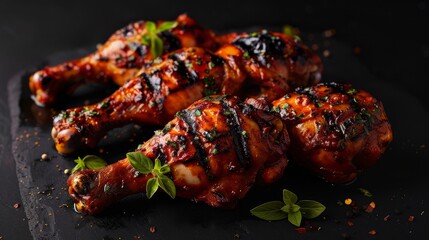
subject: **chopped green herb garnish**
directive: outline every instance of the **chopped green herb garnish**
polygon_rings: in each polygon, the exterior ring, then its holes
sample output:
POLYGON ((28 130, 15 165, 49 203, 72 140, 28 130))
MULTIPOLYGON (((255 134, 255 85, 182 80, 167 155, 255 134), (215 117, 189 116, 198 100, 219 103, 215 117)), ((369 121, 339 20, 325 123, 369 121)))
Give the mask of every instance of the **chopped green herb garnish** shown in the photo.
POLYGON ((196 109, 194 113, 196 117, 197 115, 197 117, 200 116, 202 114, 201 110, 197 109, 196 109))

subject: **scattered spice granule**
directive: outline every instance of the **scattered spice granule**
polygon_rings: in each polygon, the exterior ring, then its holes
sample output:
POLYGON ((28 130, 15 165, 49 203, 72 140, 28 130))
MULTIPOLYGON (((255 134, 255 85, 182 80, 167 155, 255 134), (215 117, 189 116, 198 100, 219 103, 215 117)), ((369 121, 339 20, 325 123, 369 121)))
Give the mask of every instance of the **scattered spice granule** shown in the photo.
POLYGON ((420 214, 422 217, 425 212, 426 211, 424 211, 423 210, 420 214))
POLYGON ((20 204, 18 203, 16 203, 12 206, 16 209, 18 209, 20 206, 20 204))
POLYGON ((306 228, 302 227, 301 228, 297 228, 295 229, 297 232, 301 234, 306 233, 306 228))
POLYGON ((371 230, 367 233, 370 235, 376 235, 377 234, 376 230, 372 229, 374 230, 371 230))
POLYGON ((151 233, 155 233, 156 231, 156 230, 155 226, 151 226, 149 229, 151 233))
POLYGON ((410 222, 413 222, 415 218, 413 215, 410 215, 408 218, 409 223, 410 222))
POLYGON ((336 31, 335 29, 327 29, 329 30, 325 30, 323 33, 324 37, 329 38, 335 35, 336 31))
POLYGON ((348 198, 344 200, 344 202, 346 205, 350 205, 352 203, 352 199, 350 198, 348 198))
POLYGON ((316 44, 312 44, 311 47, 311 48, 313 51, 317 51, 319 48, 320 47, 316 44))
POLYGON ((350 227, 351 227, 355 224, 351 221, 347 221, 347 225, 350 227))
POLYGON ((329 57, 331 53, 330 52, 329 50, 324 50, 323 53, 324 58, 325 57, 329 57))
POLYGON ((49 156, 45 153, 44 152, 41 156, 41 160, 44 161, 48 160, 49 158, 49 156))
POLYGON ((343 239, 351 239, 351 235, 350 235, 346 233, 342 233, 341 236, 343 239))
POLYGON ((140 239, 141 238, 140 235, 136 235, 132 237, 135 239, 140 239))
POLYGON ((389 221, 390 219, 390 215, 386 215, 384 218, 384 221, 389 221))
POLYGON ((65 175, 69 175, 70 173, 70 169, 65 169, 64 172, 65 175))
POLYGON ((360 55, 362 51, 363 50, 359 47, 354 47, 353 51, 355 55, 360 55))
POLYGON ((240 239, 240 235, 237 233, 234 234, 234 239, 240 239))

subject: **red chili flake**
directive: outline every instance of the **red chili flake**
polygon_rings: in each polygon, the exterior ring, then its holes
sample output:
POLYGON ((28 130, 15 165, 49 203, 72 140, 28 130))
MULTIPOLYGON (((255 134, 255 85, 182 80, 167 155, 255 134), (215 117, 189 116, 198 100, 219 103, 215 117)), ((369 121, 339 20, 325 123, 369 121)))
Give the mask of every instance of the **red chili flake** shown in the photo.
POLYGON ((413 222, 415 218, 413 215, 410 215, 408 219, 408 221, 413 222))
POLYGON ((376 235, 377 234, 376 230, 372 229, 374 230, 371 230, 367 233, 370 235, 376 235))
POLYGON ((16 209, 18 209, 20 206, 20 204, 18 203, 16 203, 12 206, 16 209))
POLYGON ((297 228, 295 229, 298 233, 302 234, 306 233, 306 228, 302 227, 301 228, 297 228))
POLYGON ((372 202, 366 207, 365 211, 368 213, 374 212, 372 211, 374 210, 376 206, 374 202, 372 202))
POLYGON ((142 238, 138 235, 133 236, 134 239, 140 239, 142 238))
POLYGON ((151 226, 149 229, 151 233, 155 233, 156 231, 156 230, 155 226, 151 226))
POLYGON ((351 227, 355 224, 351 221, 347 221, 347 225, 350 227, 351 227))

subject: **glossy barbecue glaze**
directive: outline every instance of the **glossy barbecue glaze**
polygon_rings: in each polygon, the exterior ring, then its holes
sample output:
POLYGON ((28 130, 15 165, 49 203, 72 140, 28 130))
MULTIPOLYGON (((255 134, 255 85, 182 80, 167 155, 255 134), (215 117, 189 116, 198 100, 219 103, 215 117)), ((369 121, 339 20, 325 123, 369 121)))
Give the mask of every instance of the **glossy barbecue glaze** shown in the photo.
MULTIPOLYGON (((33 74, 30 78, 29 86, 33 94, 33 99, 40 105, 52 105, 62 96, 67 93, 70 94, 79 86, 88 82, 108 83, 113 82, 121 86, 127 81, 133 78, 140 69, 146 67, 151 64, 154 59, 148 47, 142 44, 141 39, 147 32, 145 21, 138 21, 127 26, 119 30, 110 37, 103 45, 98 48, 96 52, 83 58, 64 63, 56 66, 49 66, 33 74)), ((190 47, 197 46, 209 49, 214 50, 218 47, 214 33, 210 30, 205 30, 200 26, 191 18, 184 14, 177 17, 178 26, 168 31, 161 32, 160 36, 164 44, 164 54, 183 47, 190 47)), ((158 21, 159 26, 163 21, 158 21)))
MULTIPOLYGON (((259 110, 247 103, 241 103, 237 97, 221 96, 211 96, 196 102, 186 109, 178 112, 175 118, 166 125, 163 130, 157 131, 155 135, 141 146, 138 150, 151 159, 159 158, 163 164, 167 163, 171 169, 171 175, 177 190, 177 196, 191 199, 197 202, 204 202, 210 206, 230 208, 235 206, 238 200, 243 198, 249 190, 255 183, 268 184, 275 182, 281 177, 287 164, 286 151, 289 145, 289 137, 280 116, 270 111, 259 110)), ((69 192, 76 205, 76 209, 82 213, 95 214, 100 212, 108 206, 131 194, 145 192, 146 182, 152 176, 138 173, 130 164, 127 158, 99 170, 84 170, 71 175, 68 180, 69 192)))
POLYGON ((300 88, 280 99, 273 101, 273 109, 281 114, 284 120, 291 138, 291 146, 288 154, 292 161, 309 169, 331 183, 342 184, 354 180, 359 172, 372 166, 378 161, 392 140, 392 130, 382 104, 367 91, 357 89, 346 83, 322 83, 311 87, 300 88))
POLYGON ((215 53, 203 48, 184 48, 165 55, 161 61, 138 73, 136 78, 132 79, 109 97, 99 104, 71 109, 63 112, 54 119, 52 134, 57 150, 63 154, 69 154, 82 147, 95 147, 100 138, 110 129, 123 126, 130 123, 163 125, 173 118, 174 114, 204 96, 215 94, 230 94, 242 97, 263 96, 270 100, 278 98, 289 92, 292 87, 310 84, 320 81, 320 74, 322 70, 320 58, 309 50, 305 45, 291 37, 275 32, 260 31, 250 34, 246 33, 229 36, 231 43, 227 43, 215 53))

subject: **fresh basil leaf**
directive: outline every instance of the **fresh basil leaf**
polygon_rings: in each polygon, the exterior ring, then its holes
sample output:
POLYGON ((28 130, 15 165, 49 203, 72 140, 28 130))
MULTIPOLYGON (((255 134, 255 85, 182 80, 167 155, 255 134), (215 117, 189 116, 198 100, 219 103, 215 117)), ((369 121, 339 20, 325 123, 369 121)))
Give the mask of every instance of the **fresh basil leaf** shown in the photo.
POLYGON ((271 221, 284 219, 289 215, 280 209, 284 206, 284 203, 280 201, 271 201, 266 203, 265 203, 258 206, 250 210, 251 213, 255 216, 264 220, 271 221))
POLYGON ((157 32, 158 33, 169 30, 177 26, 178 24, 177 22, 173 21, 168 21, 164 22, 158 27, 157 32))
POLYGON ((295 204, 288 204, 284 205, 281 209, 283 211, 287 213, 292 213, 296 212, 300 210, 300 206, 299 206, 295 204))
POLYGON ((286 189, 283 189, 283 202, 286 204, 294 204, 296 203, 298 199, 296 194, 286 189))
POLYGON ((84 161, 79 157, 77 158, 79 159, 75 159, 74 162, 77 163, 75 167, 73 168, 71 172, 72 172, 72 174, 76 172, 76 171, 80 171, 86 169, 84 161))
POLYGON ((146 188, 146 195, 149 200, 155 193, 158 189, 159 184, 158 183, 158 179, 156 178, 151 178, 147 181, 146 188))
POLYGON ((163 52, 163 40, 156 36, 151 39, 151 52, 152 54, 155 58, 161 56, 163 52))
POLYGON ((151 21, 147 21, 146 23, 146 27, 147 31, 149 34, 149 35, 153 35, 156 34, 156 25, 155 23, 151 21))
POLYGON ((160 170, 161 168, 161 163, 159 159, 157 158, 155 159, 154 170, 160 170))
POLYGON ((300 206, 300 211, 301 211, 304 218, 310 219, 318 217, 319 215, 325 211, 326 207, 322 204, 316 201, 312 200, 301 200, 296 204, 300 206))
POLYGON ((93 169, 100 169, 106 166, 107 164, 103 159, 97 156, 93 155, 86 155, 83 160, 85 164, 86 168, 93 169))
POLYGON ((291 208, 291 212, 294 213, 300 211, 300 206, 296 204, 292 204, 291 208))
POLYGON ((147 46, 150 45, 150 36, 148 35, 144 35, 141 40, 142 44, 147 46))
POLYGON ((169 173, 171 171, 170 166, 167 164, 163 165, 160 169, 160 171, 162 174, 169 173))
POLYGON ((174 199, 176 195, 176 190, 174 182, 168 177, 163 175, 160 175, 158 178, 158 182, 160 187, 172 198, 174 199))
POLYGON ((146 174, 150 173, 152 171, 153 167, 153 163, 151 159, 144 155, 140 152, 129 152, 131 153, 127 153, 126 156, 134 168, 141 173, 146 174))
POLYGON ((302 215, 300 211, 296 211, 298 212, 291 212, 288 214, 288 218, 289 222, 298 227, 301 225, 302 217, 302 215))

